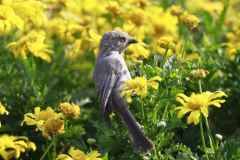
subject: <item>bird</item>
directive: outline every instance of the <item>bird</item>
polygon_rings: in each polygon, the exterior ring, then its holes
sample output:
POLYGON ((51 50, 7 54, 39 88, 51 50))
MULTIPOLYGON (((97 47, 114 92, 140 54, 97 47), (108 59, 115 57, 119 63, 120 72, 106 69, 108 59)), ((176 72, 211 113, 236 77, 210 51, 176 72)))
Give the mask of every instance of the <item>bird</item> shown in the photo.
POLYGON ((125 85, 125 81, 132 79, 124 58, 122 54, 127 48, 130 44, 131 45, 138 41, 128 34, 124 32, 116 30, 115 30, 104 33, 100 41, 99 47, 99 51, 95 65, 94 74, 94 78, 95 86, 100 106, 101 111, 109 115, 113 113, 119 116, 122 120, 126 126, 130 139, 131 139, 134 151, 144 153, 151 151, 154 147, 153 142, 147 137, 129 109, 126 97, 120 95, 120 88, 125 85))

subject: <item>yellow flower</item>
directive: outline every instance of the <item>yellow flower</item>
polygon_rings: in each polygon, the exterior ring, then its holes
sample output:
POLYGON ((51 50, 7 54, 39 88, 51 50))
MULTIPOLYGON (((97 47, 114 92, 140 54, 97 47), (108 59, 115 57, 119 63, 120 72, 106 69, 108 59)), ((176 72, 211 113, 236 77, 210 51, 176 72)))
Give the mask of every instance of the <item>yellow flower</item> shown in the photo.
POLYGON ((72 146, 69 151, 69 155, 63 154, 58 155, 57 159, 55 160, 102 160, 102 158, 100 158, 101 154, 97 151, 91 151, 90 153, 86 154, 82 151, 74 148, 72 146))
POLYGON ((80 108, 79 106, 74 104, 70 104, 69 102, 62 102, 64 103, 60 103, 59 108, 62 113, 66 116, 73 117, 75 119, 77 119, 79 117, 80 113, 80 108))
POLYGON ((64 129, 64 121, 62 119, 56 118, 50 118, 46 120, 44 124, 44 133, 43 133, 45 137, 49 136, 49 133, 54 134, 63 134, 65 132, 64 129))
POLYGON ((49 19, 48 28, 48 35, 51 36, 57 35, 62 40, 68 41, 66 42, 73 43, 77 38, 78 40, 84 28, 79 23, 78 17, 75 19, 70 16, 69 15, 69 14, 62 12, 61 17, 57 17, 50 20, 49 19))
POLYGON ((9 113, 6 109, 2 104, 0 101, 0 115, 6 114, 7 116, 9 113))
POLYGON ((23 30, 24 23, 22 19, 15 14, 13 10, 9 7, 4 5, 0 5, 0 33, 9 34, 10 32, 11 31, 16 27, 21 30, 22 28, 23 30))
POLYGON ((54 112, 51 107, 47 107, 47 109, 41 111, 39 106, 35 108, 35 113, 27 113, 24 115, 24 119, 21 124, 22 126, 24 122, 28 125, 36 125, 38 130, 42 131, 44 136, 48 136, 50 132, 51 133, 56 134, 56 133, 61 134, 64 132, 64 121, 61 119, 65 117, 64 116, 62 113, 58 113, 54 112))
POLYGON ((126 20, 128 20, 132 22, 134 24, 136 25, 134 26, 139 26, 137 27, 141 26, 147 22, 148 14, 145 10, 138 8, 134 8, 136 9, 130 10, 128 14, 126 14, 126 20))
POLYGON ((181 20, 183 24, 187 25, 192 29, 193 29, 197 28, 200 22, 199 18, 192 14, 187 13, 189 12, 184 12, 181 17, 181 20))
POLYGON ((4 160, 9 160, 13 158, 17 159, 19 158, 21 153, 25 152, 30 149, 34 151, 36 150, 36 146, 33 142, 29 141, 27 137, 23 136, 12 136, 5 134, 4 135, 0 135, 0 157, 1 155, 4 160))
POLYGON ((119 14, 120 16, 120 14, 123 10, 123 9, 119 4, 118 2, 114 1, 109 1, 107 4, 106 8, 104 9, 108 10, 106 11, 112 14, 113 16, 113 18, 116 18, 119 14))
POLYGON ((175 16, 178 16, 182 14, 183 12, 183 10, 180 5, 172 5, 170 8, 170 13, 175 16))
POLYGON ((225 53, 230 60, 234 60, 236 57, 237 50, 239 50, 240 48, 240 24, 236 25, 233 26, 233 31, 226 34, 226 36, 228 40, 229 41, 225 43, 221 43, 223 44, 221 45, 226 47, 225 53))
POLYGON ((196 94, 194 93, 189 97, 182 93, 177 95, 176 100, 183 105, 178 107, 174 110, 181 110, 179 111, 178 112, 178 118, 182 118, 186 113, 191 112, 189 116, 188 115, 187 123, 189 124, 194 123, 196 126, 199 122, 199 118, 201 114, 202 113, 207 119, 208 115, 208 107, 212 105, 216 106, 217 107, 221 107, 221 103, 223 103, 226 101, 224 100, 219 98, 223 96, 227 97, 227 96, 224 92, 220 91, 212 92, 207 91, 200 94, 196 94))
POLYGON ((197 70, 192 70, 190 74, 190 79, 194 80, 195 79, 199 80, 197 79, 203 79, 210 73, 206 70, 202 69, 195 69, 197 70))
POLYGON ((159 83, 157 82, 162 81, 162 78, 158 76, 156 76, 152 78, 148 80, 148 81, 147 85, 154 89, 158 89, 159 85, 159 83))
POLYGON ((51 57, 48 55, 54 52, 48 48, 50 47, 48 45, 44 43, 46 37, 44 32, 42 32, 32 31, 25 36, 24 36, 19 40, 17 42, 13 42, 7 45, 13 52, 15 57, 23 56, 22 57, 26 60, 30 52, 31 54, 32 52, 33 56, 38 57, 48 62, 51 62, 51 57))
POLYGON ((169 37, 163 36, 165 37, 161 37, 158 41, 158 45, 163 48, 166 49, 174 49, 176 44, 174 42, 172 38, 170 37, 169 37))
POLYGON ((136 45, 130 45, 124 54, 125 57, 127 62, 136 62, 142 59, 148 59, 149 55, 150 55, 150 51, 144 47, 147 45, 143 43, 140 43, 136 45))
POLYGON ((141 97, 141 98, 145 98, 147 96, 148 88, 149 87, 150 87, 154 89, 158 89, 158 82, 156 81, 161 81, 162 79, 160 77, 156 76, 148 80, 144 77, 137 77, 131 80, 126 80, 125 83, 126 85, 120 88, 122 97, 125 96, 128 103, 131 103, 132 101, 132 97, 131 99, 132 94, 135 94, 141 97))
POLYGON ((16 14, 17 15, 23 19, 27 28, 26 29, 26 30, 33 27, 31 26, 41 27, 45 25, 47 21, 47 16, 44 11, 44 6, 43 2, 34 0, 17 0, 19 1, 11 0, 12 1, 7 0, 3 0, 3 4, 8 6, 12 8, 16 14))
MULTIPOLYGON (((0 101, 0 115, 6 114, 7 116, 9 113, 6 109, 2 104, 0 101)), ((1 127, 1 120, 0 122, 0 129, 1 127)))

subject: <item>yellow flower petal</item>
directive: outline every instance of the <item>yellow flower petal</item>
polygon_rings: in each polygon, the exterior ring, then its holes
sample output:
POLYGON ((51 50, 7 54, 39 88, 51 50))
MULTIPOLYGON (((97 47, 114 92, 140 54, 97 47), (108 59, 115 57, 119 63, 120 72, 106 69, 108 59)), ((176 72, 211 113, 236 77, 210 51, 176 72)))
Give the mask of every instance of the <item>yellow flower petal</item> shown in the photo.
POLYGON ((208 107, 204 107, 200 108, 201 111, 205 117, 208 117, 208 107))
POLYGON ((209 98, 210 100, 218 98, 223 96, 227 97, 227 95, 222 91, 218 91, 214 92, 212 95, 211 94, 209 98))
POLYGON ((185 114, 191 111, 191 109, 186 107, 182 107, 182 108, 178 113, 178 118, 182 118, 184 114, 185 114))
POLYGON ((196 111, 192 111, 189 116, 187 120, 187 123, 190 124, 194 122, 194 125, 197 125, 199 123, 200 111, 198 110, 194 110, 196 111))
POLYGON ((181 93, 176 95, 178 96, 177 97, 181 98, 186 102, 188 102, 189 101, 189 97, 188 97, 185 95, 181 93))

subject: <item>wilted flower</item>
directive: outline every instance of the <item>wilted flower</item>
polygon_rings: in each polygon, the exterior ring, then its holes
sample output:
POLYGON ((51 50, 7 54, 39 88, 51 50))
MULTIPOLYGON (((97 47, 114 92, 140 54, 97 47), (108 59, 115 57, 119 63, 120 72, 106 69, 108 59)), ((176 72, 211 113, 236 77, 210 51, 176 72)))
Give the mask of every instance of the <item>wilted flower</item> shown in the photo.
POLYGON ((56 134, 56 133, 60 134, 64 133, 64 121, 61 119, 65 117, 64 116, 62 113, 58 113, 54 112, 51 107, 47 107, 47 109, 41 111, 39 106, 35 108, 35 113, 28 113, 24 115, 24 119, 21 124, 22 126, 25 121, 27 125, 37 125, 37 130, 38 130, 42 131, 44 136, 48 136, 50 134, 48 133, 56 134))
POLYGON ((14 28, 23 29, 24 23, 22 19, 15 14, 13 10, 9 7, 4 5, 0 5, 0 33, 2 33, 7 34, 11 32, 14 28))
POLYGON ((162 37, 158 40, 158 44, 161 48, 168 49, 174 49, 176 45, 171 37, 167 37, 166 36, 162 37))
POLYGON ((197 70, 192 70, 190 74, 190 79, 192 80, 196 80, 203 79, 210 73, 206 70, 202 69, 195 69, 197 70))
POLYGON ((46 38, 44 32, 42 32, 32 31, 25 36, 24 36, 16 42, 13 42, 8 45, 8 49, 9 47, 13 52, 15 57, 17 57, 21 56, 25 59, 27 59, 29 54, 30 53, 31 53, 35 56, 40 58, 48 62, 51 62, 51 57, 48 55, 54 52, 48 48, 50 47, 46 44, 44 42, 46 38))
POLYGON ((141 98, 145 98, 147 96, 148 88, 149 87, 153 88, 154 89, 158 89, 158 81, 161 81, 162 79, 161 77, 157 76, 154 77, 148 80, 144 77, 137 77, 131 80, 129 80, 125 81, 126 85, 120 88, 121 92, 121 96, 126 96, 127 102, 130 103, 132 102, 131 95, 134 94, 135 94, 141 97, 141 98))
POLYGON ((80 108, 79 106, 74 104, 70 104, 69 102, 62 102, 64 103, 60 103, 59 108, 62 113, 66 116, 67 116, 71 117, 75 119, 79 117, 80 113, 80 108))
POLYGON ((170 13, 175 16, 180 16, 183 12, 183 10, 181 6, 179 5, 172 5, 170 8, 170 13))
POLYGON ((51 133, 52 134, 63 134, 65 132, 64 129, 64 121, 62 119, 56 118, 50 118, 46 120, 44 124, 44 136, 48 137, 47 136, 51 133))
POLYGON ((72 146, 69 151, 69 155, 63 154, 57 155, 59 156, 55 159, 58 160, 102 160, 102 158, 100 158, 101 154, 97 151, 91 151, 90 153, 86 154, 82 151, 74 148, 72 146))
POLYGON ((199 18, 192 14, 187 13, 189 12, 184 12, 181 17, 181 20, 183 24, 187 25, 192 29, 197 28, 200 22, 199 18))
POLYGON ((224 92, 220 91, 212 92, 207 91, 200 94, 196 94, 194 93, 189 97, 182 93, 177 95, 176 100, 183 105, 178 107, 174 110, 180 110, 178 113, 178 117, 181 118, 186 114, 186 113, 191 112, 189 116, 188 115, 187 123, 189 124, 194 123, 196 126, 199 122, 199 118, 201 114, 202 113, 204 117, 208 118, 208 107, 212 105, 216 106, 217 107, 221 107, 221 103, 223 103, 226 101, 224 100, 219 98, 223 96, 227 97, 227 96, 224 92))
POLYGON ((21 153, 28 151, 26 150, 31 150, 35 151, 36 150, 36 146, 33 142, 29 141, 27 137, 23 136, 12 136, 5 134, 4 135, 0 135, 0 157, 1 155, 4 160, 9 160, 13 158, 17 159, 19 158, 21 153))

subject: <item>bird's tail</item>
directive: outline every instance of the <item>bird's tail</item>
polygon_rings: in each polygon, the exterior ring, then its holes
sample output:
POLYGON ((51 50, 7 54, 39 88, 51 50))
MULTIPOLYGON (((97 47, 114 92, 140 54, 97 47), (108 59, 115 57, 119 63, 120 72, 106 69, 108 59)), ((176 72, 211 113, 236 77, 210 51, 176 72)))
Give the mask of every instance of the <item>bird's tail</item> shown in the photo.
POLYGON ((153 149, 154 147, 154 146, 150 139, 145 135, 143 131, 140 127, 140 126, 136 121, 132 114, 128 108, 124 108, 119 111, 120 114, 122 119, 126 125, 127 128, 130 136, 133 142, 133 146, 136 151, 141 152, 147 152, 153 149))

